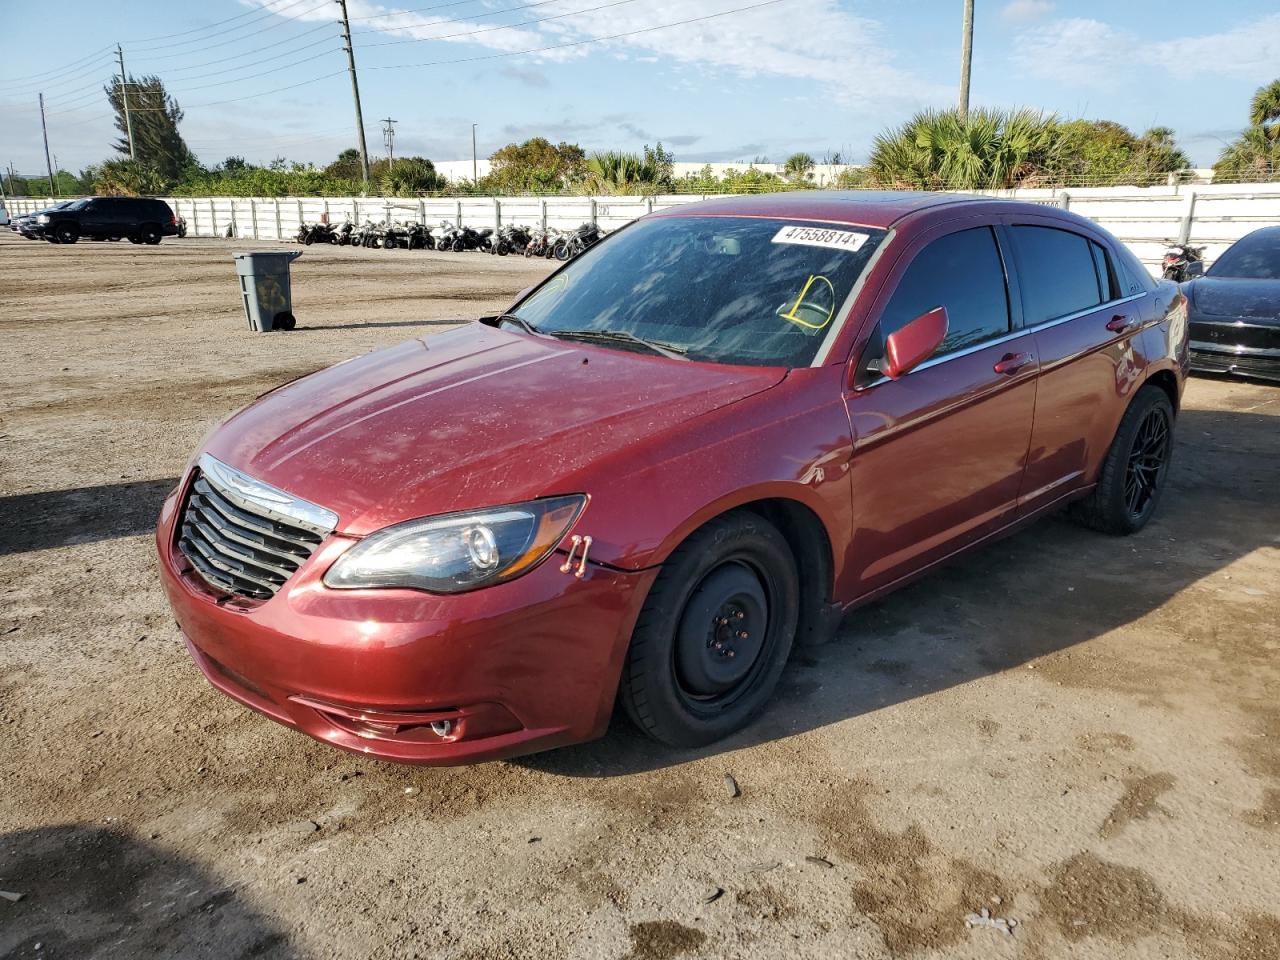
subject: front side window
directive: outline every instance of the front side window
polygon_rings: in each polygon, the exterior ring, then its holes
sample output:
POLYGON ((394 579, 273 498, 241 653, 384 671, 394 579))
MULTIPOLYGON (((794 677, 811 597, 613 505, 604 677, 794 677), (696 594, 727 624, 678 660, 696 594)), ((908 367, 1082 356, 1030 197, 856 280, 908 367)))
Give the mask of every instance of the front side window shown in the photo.
MULTIPOLYGON (((1018 255, 1019 274, 1025 313, 1025 325, 1032 326, 1088 309, 1104 302, 1103 290, 1090 240, 1078 234, 1054 228, 1022 225, 1011 228, 1018 255)), ((1109 298, 1109 278, 1106 282, 1109 298)))
POLYGON ((865 227, 749 217, 677 216, 640 220, 575 259, 511 311, 510 316, 536 333, 719 363, 793 367, 809 365, 832 328, 841 323, 843 306, 886 231, 865 227))
POLYGON ((939 306, 945 307, 948 315, 948 332, 936 355, 940 355, 969 347, 1010 332, 1010 314, 1003 264, 991 227, 981 227, 950 234, 933 241, 917 254, 903 274, 881 317, 861 367, 877 370, 887 336, 919 316, 939 306))

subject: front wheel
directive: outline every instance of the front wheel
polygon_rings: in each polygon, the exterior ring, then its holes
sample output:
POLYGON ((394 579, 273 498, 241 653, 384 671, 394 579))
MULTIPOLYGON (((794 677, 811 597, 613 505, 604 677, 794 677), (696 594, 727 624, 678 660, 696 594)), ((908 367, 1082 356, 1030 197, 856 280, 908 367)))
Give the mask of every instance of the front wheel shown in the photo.
POLYGON ((1173 407, 1166 393, 1159 386, 1147 385, 1139 391, 1124 414, 1102 466, 1097 485, 1088 497, 1073 506, 1072 515, 1085 526, 1103 532, 1120 535, 1136 534, 1151 519, 1164 488, 1171 456, 1174 415, 1173 407))
POLYGON ((58 243, 65 244, 75 244, 79 238, 79 233, 77 227, 72 224, 64 224, 58 226, 55 231, 54 235, 58 243))
POLYGON ((786 541, 773 525, 750 511, 740 510, 715 518, 693 534, 670 555, 655 581, 635 627, 622 674, 619 697, 628 716, 642 731, 660 742, 677 747, 698 747, 735 733, 762 710, 775 689, 793 643, 798 622, 799 590, 796 563, 786 541))

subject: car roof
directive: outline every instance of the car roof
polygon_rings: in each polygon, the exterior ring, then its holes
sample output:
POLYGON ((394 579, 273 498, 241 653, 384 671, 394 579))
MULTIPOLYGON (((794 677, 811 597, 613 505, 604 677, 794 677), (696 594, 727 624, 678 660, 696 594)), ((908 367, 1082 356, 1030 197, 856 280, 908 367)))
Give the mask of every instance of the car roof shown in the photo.
MULTIPOLYGON (((993 198, 974 195, 917 191, 832 191, 806 190, 715 198, 666 208, 654 216, 734 216, 814 220, 886 228, 912 213, 938 207, 987 202, 993 198)), ((998 201, 1007 205, 1011 201, 998 201)))

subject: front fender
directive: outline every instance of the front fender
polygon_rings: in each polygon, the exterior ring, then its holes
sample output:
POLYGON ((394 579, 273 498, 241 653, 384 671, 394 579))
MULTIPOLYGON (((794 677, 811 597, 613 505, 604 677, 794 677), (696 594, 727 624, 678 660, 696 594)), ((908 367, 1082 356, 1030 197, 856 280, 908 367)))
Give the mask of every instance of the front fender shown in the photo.
MULTIPOLYGON (((714 517, 745 504, 766 499, 790 500, 802 504, 820 519, 832 545, 847 542, 851 518, 849 463, 853 448, 851 429, 841 396, 841 367, 793 370, 782 383, 652 439, 626 452, 626 462, 599 463, 580 477, 580 488, 591 493, 591 503, 575 532, 592 537, 591 558, 627 571, 659 565, 689 534, 714 517)), ((834 574, 839 577, 842 551, 836 550, 834 574)))

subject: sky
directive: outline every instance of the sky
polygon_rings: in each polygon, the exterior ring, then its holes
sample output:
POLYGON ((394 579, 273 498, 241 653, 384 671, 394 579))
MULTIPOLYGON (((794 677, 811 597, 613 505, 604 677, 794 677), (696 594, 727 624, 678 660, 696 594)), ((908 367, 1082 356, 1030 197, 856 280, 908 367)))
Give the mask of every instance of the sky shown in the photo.
MULTIPOLYGON (((401 3, 348 0, 369 153, 385 156, 380 119, 396 119, 396 154, 451 160, 470 158, 472 122, 482 157, 509 142, 537 136, 580 143, 585 149, 636 149, 660 139, 681 161, 782 161, 794 151, 864 162, 876 134, 922 108, 953 106, 958 92, 962 0, 405 0, 401 3)), ((0 0, 0 163, 32 175, 45 167, 37 94, 45 93, 50 147, 62 169, 75 170, 110 157, 115 134, 102 86, 116 69, 114 44, 120 43, 131 75, 159 75, 186 113, 180 130, 201 161, 210 166, 233 154, 261 163, 278 156, 322 165, 356 142, 354 108, 333 0, 61 0, 52 31, 47 2, 0 0)), ((1116 120, 1139 132, 1153 125, 1170 126, 1196 166, 1207 166, 1244 124, 1254 89, 1280 76, 1280 13, 1274 0, 1225 0, 1211 7, 1174 0, 977 0, 971 103, 976 106, 1028 107, 1065 117, 1116 120)))

